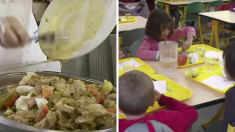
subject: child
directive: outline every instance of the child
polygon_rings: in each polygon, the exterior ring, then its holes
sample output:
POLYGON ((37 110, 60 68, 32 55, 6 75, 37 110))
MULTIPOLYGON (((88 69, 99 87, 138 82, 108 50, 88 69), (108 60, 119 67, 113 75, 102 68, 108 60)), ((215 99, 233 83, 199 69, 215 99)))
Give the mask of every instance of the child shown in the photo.
MULTIPOLYGON (((221 132, 227 132, 227 129, 229 122, 234 122, 235 120, 235 90, 235 86, 234 86, 228 90, 225 95, 225 111, 223 121, 223 131, 221 132)), ((231 80, 235 81, 235 48, 235 43, 232 43, 228 45, 223 54, 224 59, 225 63, 225 68, 226 77, 230 80, 231 80)))
POLYGON ((193 40, 195 36, 195 29, 192 27, 187 27, 180 29, 174 29, 174 26, 173 21, 170 15, 163 10, 161 9, 155 9, 150 13, 145 29, 145 33, 148 37, 144 37, 142 44, 139 49, 137 53, 137 57, 147 60, 158 60, 159 56, 159 42, 164 40, 169 41, 177 41, 180 39, 187 37, 187 39, 183 44, 182 48, 184 49, 182 50, 187 50, 192 44, 193 40))
MULTIPOLYGON (((186 132, 190 127, 198 118, 198 114, 194 107, 185 104, 174 99, 161 94, 154 90, 154 86, 151 78, 146 74, 139 71, 131 71, 122 75, 119 79, 119 107, 122 112, 126 115, 127 119, 119 119, 119 132, 124 132, 125 130, 129 132, 134 132, 129 129, 138 123, 142 126, 146 124, 147 125, 141 128, 148 130, 142 132, 146 132, 156 131, 161 132, 165 131, 170 132, 170 131, 179 132, 186 132), (154 114, 144 115, 149 106, 153 106, 156 100, 160 106, 165 106, 170 110, 163 110, 152 113, 154 114), (157 126, 152 123, 154 121, 159 122, 158 125, 161 124, 158 130, 153 130, 154 127, 156 129, 157 126)), ((135 128, 140 128, 139 126, 135 128)))
POLYGON ((229 10, 233 12, 235 12, 235 0, 230 0, 229 4, 230 2, 230 6, 229 10))

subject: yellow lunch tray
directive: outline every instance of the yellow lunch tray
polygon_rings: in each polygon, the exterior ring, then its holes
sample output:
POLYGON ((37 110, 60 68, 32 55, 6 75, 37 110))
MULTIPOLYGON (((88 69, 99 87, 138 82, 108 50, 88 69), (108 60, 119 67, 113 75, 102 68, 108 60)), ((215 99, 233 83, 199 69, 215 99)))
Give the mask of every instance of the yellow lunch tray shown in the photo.
MULTIPOLYGON (((145 63, 145 62, 138 58, 125 58, 127 59, 123 59, 119 60, 119 64, 120 63, 134 59, 136 61, 141 64, 143 65, 141 66, 137 67, 133 70, 137 70, 145 73, 149 75, 151 75, 155 73, 155 70, 145 63)), ((120 69, 119 70, 119 76, 120 76, 125 73, 125 72, 120 69)))
POLYGON ((121 22, 119 19, 119 23, 122 23, 133 22, 137 21, 137 18, 133 16, 129 16, 129 19, 126 18, 126 16, 122 16, 118 18, 122 18, 121 22))
MULTIPOLYGON (((180 85, 169 79, 164 76, 158 74, 154 74, 149 76, 151 77, 151 78, 156 80, 158 81, 162 80, 166 80, 167 82, 167 87, 171 89, 173 91, 171 92, 170 93, 167 89, 166 92, 164 95, 166 95, 166 96, 174 98, 180 101, 183 101, 190 98, 191 96, 192 98, 193 93, 189 90, 180 85)), ((153 107, 149 107, 147 111, 145 112, 147 113, 151 113, 160 109, 163 108, 158 105, 158 102, 155 102, 155 105, 153 107)), ((119 119, 122 119, 127 117, 124 114, 120 113, 119 113, 119 119)))
POLYGON ((224 77, 222 73, 223 69, 224 68, 221 68, 217 63, 213 70, 213 72, 208 72, 206 71, 205 66, 199 67, 197 68, 199 73, 197 74, 199 75, 194 78, 188 76, 188 71, 185 72, 185 75, 191 79, 192 79, 202 84, 207 86, 208 87, 217 91, 221 93, 225 93, 227 90, 233 86, 235 85, 232 85, 223 90, 220 90, 212 87, 208 85, 203 83, 202 81, 207 79, 215 75, 221 76, 224 77))
POLYGON ((185 1, 189 1, 187 0, 162 0, 160 1, 167 2, 176 2, 185 1))
MULTIPOLYGON (((220 50, 213 47, 209 46, 205 44, 195 44, 197 45, 193 45, 187 50, 185 51, 187 51, 195 52, 196 51, 196 47, 199 46, 207 47, 206 48, 206 52, 211 51, 224 52, 220 50)), ((200 64, 204 63, 204 58, 203 60, 199 60, 197 63, 191 64, 189 63, 189 59, 185 65, 179 66, 177 67, 182 68, 187 67, 200 64)), ((178 48, 178 51, 182 51, 182 48, 178 48)))

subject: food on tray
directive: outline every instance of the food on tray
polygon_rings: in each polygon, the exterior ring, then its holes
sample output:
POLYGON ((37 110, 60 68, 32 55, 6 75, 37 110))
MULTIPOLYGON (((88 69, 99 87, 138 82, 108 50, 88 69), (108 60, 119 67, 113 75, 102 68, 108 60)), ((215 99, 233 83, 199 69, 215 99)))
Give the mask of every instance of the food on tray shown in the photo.
POLYGON ((29 125, 31 125, 39 128, 59 130, 69 131, 80 130, 99 130, 104 129, 111 128, 115 127, 116 123, 116 94, 114 91, 112 83, 104 79, 104 84, 88 84, 84 81, 80 80, 76 80, 71 78, 68 80, 55 76, 45 76, 39 75, 35 73, 27 73, 20 82, 18 86, 10 87, 4 90, 0 98, 0 108, 6 110, 4 114, 7 118, 29 125))
POLYGON ((188 71, 188 76, 194 78, 198 75, 198 69, 197 68, 193 68, 188 71))
POLYGON ((181 66, 186 64, 188 60, 188 57, 184 54, 178 54, 178 65, 181 66))
POLYGON ((192 64, 199 62, 198 61, 199 56, 198 53, 192 53, 188 55, 189 57, 189 63, 192 64))

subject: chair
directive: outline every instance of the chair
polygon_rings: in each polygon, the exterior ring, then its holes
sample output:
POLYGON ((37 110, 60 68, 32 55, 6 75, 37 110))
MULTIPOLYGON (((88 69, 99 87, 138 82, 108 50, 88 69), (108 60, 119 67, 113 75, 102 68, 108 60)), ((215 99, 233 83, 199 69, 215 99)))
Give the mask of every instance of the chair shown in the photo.
POLYGON ((129 31, 125 32, 122 34, 120 34, 119 41, 120 46, 120 50, 122 50, 124 54, 126 54, 127 57, 131 57, 127 54, 129 51, 129 49, 131 46, 136 40, 144 38, 146 36, 145 33, 145 28, 139 28, 141 29, 136 29, 129 31))
POLYGON ((215 11, 220 5, 224 4, 224 1, 212 1, 214 2, 209 3, 209 9, 211 7, 215 7, 215 11))
POLYGON ((140 40, 135 41, 130 48, 130 57, 137 57, 137 53, 139 48, 143 41, 143 39, 138 39, 140 40))
MULTIPOLYGON (((200 36, 202 36, 203 41, 205 40, 210 41, 211 37, 211 28, 207 25, 212 22, 212 19, 206 17, 200 16, 199 16, 200 18, 198 22, 198 23, 200 26, 199 25, 199 30, 200 36)), ((226 32, 223 27, 225 25, 221 24, 220 23, 219 32, 219 38, 222 42, 223 41, 225 48, 227 45, 227 41, 231 39, 232 39, 232 35, 226 32)), ((210 9, 206 9, 201 12, 210 12, 210 9)), ((216 46, 217 49, 218 47, 218 49, 221 47, 216 46)), ((211 46, 213 46, 212 44, 211 46)))
MULTIPOLYGON (((202 2, 196 2, 192 3, 184 7, 184 13, 183 13, 184 15, 182 25, 183 28, 186 22, 190 22, 199 21, 200 17, 198 14, 199 13, 201 13, 203 11, 204 5, 202 2)), ((196 42, 199 43, 204 43, 202 37, 201 35, 200 38, 196 38, 199 39, 200 42, 196 42)), ((199 22, 199 27, 201 27, 201 25, 199 22)))

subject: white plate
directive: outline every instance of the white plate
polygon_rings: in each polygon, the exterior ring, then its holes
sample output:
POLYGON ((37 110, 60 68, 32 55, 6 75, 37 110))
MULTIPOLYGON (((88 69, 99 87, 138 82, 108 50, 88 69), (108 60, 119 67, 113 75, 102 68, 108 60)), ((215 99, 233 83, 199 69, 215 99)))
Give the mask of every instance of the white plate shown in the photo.
POLYGON ((224 69, 222 72, 222 74, 226 79, 226 75, 224 69))

